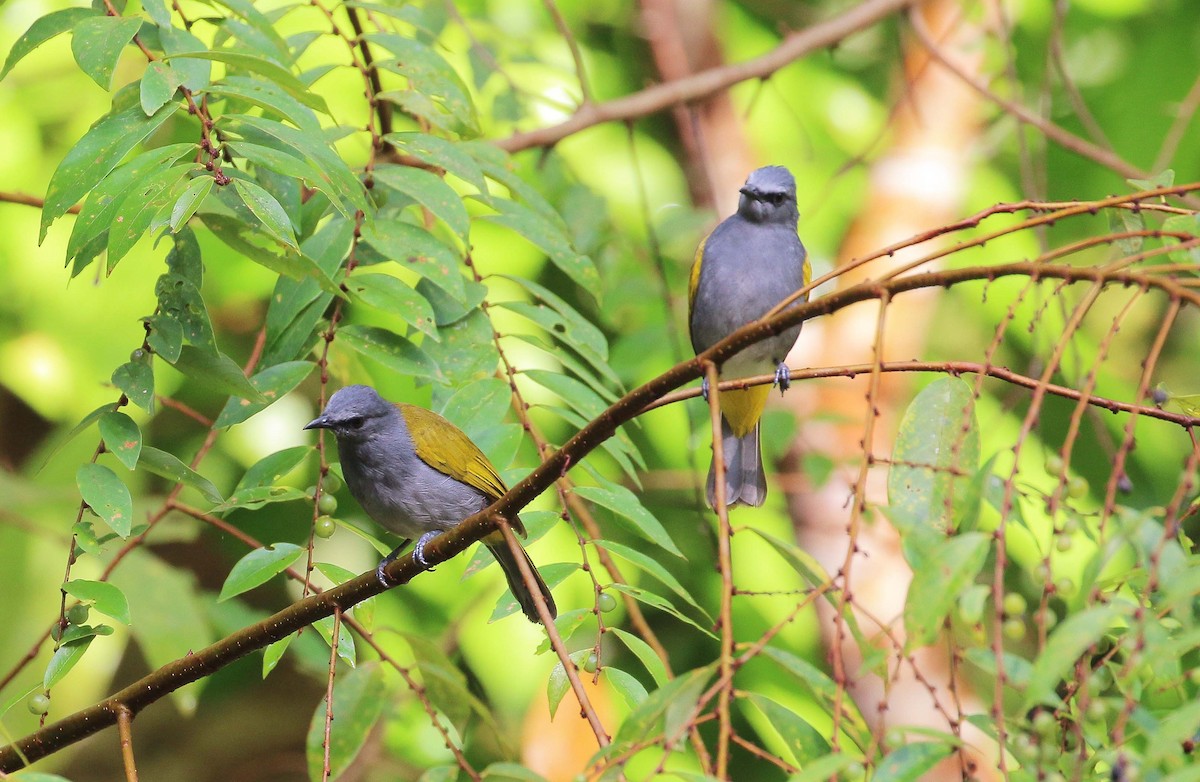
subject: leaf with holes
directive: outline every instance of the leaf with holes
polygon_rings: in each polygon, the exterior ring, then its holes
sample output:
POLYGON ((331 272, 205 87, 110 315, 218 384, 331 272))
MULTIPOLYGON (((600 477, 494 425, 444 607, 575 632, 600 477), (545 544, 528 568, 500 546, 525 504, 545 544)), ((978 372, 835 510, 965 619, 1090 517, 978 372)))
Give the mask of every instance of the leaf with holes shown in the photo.
POLYGON ((95 463, 87 463, 79 468, 76 476, 77 486, 84 501, 108 526, 122 538, 128 537, 132 526, 132 500, 128 489, 118 476, 109 468, 95 463))
POLYGON ((250 377, 250 384, 268 401, 256 402, 235 396, 229 399, 214 423, 214 427, 223 428, 245 421, 294 389, 317 367, 314 363, 305 361, 293 361, 272 366, 250 377))
POLYGON ((39 244, 44 240, 49 225, 104 179, 135 146, 157 129, 173 115, 178 107, 169 103, 148 118, 137 105, 98 120, 66 155, 55 171, 47 187, 40 225, 39 244))

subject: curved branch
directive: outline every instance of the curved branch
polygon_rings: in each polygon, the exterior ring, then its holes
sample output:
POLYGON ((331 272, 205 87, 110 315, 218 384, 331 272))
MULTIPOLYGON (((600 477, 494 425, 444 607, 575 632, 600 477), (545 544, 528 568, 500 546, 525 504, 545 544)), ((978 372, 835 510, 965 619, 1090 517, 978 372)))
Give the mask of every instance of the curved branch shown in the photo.
POLYGON ((536 147, 550 146, 573 134, 598 124, 613 121, 624 121, 652 114, 663 109, 705 97, 747 80, 767 77, 796 60, 812 52, 835 44, 851 34, 870 26, 903 9, 919 4, 922 0, 868 0, 850 8, 845 13, 787 36, 781 45, 764 55, 747 61, 709 69, 679 80, 658 84, 636 93, 604 103, 582 105, 574 115, 560 124, 520 133, 495 141, 495 145, 510 153, 536 147))
MULTIPOLYGON (((582 429, 500 499, 426 545, 425 556, 430 566, 446 561, 497 528, 498 520, 519 511, 569 469, 616 432, 617 427, 640 415, 648 405, 687 382, 699 378, 707 362, 721 363, 750 345, 801 323, 866 300, 889 299, 910 291, 1016 276, 1108 285, 1130 285, 1163 292, 1173 300, 1200 308, 1200 291, 1186 287, 1178 281, 1148 272, 1023 262, 991 267, 974 267, 916 274, 885 281, 866 281, 748 324, 691 360, 682 363, 625 395, 582 429)), ((166 665, 101 701, 0 749, 0 771, 12 771, 40 758, 115 724, 123 708, 135 713, 166 695, 312 623, 384 591, 373 570, 335 588, 298 601, 266 619, 242 629, 209 646, 166 665)), ((392 563, 385 572, 392 582, 403 585, 424 571, 408 554, 392 563)), ((1179 419, 1187 427, 1200 426, 1200 418, 1179 419)))

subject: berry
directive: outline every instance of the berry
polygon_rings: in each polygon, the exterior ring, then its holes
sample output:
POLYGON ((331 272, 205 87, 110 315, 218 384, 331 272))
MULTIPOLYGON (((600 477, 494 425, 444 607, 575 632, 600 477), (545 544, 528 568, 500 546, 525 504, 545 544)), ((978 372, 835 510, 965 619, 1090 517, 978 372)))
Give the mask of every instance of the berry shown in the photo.
POLYGON ((1003 612, 1008 617, 1019 617, 1024 615, 1027 609, 1027 602, 1022 594, 1015 592, 1010 592, 1005 595, 1003 599, 1003 612))
POLYGON ((1039 711, 1034 717, 1032 721, 1033 729, 1040 735, 1044 737, 1050 736, 1057 731, 1058 723, 1051 712, 1047 711, 1039 711))
POLYGON ((81 603, 71 607, 66 613, 66 618, 69 624, 77 626, 84 625, 87 621, 89 613, 89 609, 87 605, 81 603))
POLYGON ((337 492, 342 486, 342 480, 335 474, 331 472, 326 474, 324 478, 321 479, 321 485, 323 492, 330 493, 337 492))
POLYGON ((325 539, 330 538, 336 531, 337 525, 334 519, 328 515, 322 515, 316 519, 314 527, 314 534, 318 537, 325 539))
POLYGON ((50 699, 45 693, 34 693, 27 701, 27 707, 32 714, 37 715, 43 715, 49 712, 50 706, 50 699))
POLYGON ((596 672, 598 665, 598 658, 595 652, 591 652, 585 660, 583 667, 584 671, 590 674, 596 672))
POLYGON ((1066 552, 1070 550, 1073 544, 1073 539, 1069 534, 1061 533, 1055 536, 1055 547, 1058 552, 1066 552))
POLYGON ((597 606, 601 612, 608 613, 614 610, 618 604, 616 600, 609 592, 601 592, 597 599, 597 606))
POLYGON ((1057 453, 1051 453, 1046 457, 1044 465, 1046 473, 1051 476, 1057 477, 1063 475, 1064 465, 1063 458, 1057 453))
POLYGON ((1067 488, 1068 496, 1073 499, 1079 499, 1087 495, 1089 488, 1087 480, 1079 476, 1075 476, 1068 481, 1067 488))
POLYGON ((1026 628, 1023 621, 1015 617, 1007 619, 1003 622, 1002 629, 1003 635, 1008 639, 1014 641, 1018 641, 1024 638, 1026 633, 1026 628))
POLYGON ((322 493, 317 503, 318 509, 322 514, 329 515, 335 513, 338 507, 338 501, 334 495, 327 493, 322 493))

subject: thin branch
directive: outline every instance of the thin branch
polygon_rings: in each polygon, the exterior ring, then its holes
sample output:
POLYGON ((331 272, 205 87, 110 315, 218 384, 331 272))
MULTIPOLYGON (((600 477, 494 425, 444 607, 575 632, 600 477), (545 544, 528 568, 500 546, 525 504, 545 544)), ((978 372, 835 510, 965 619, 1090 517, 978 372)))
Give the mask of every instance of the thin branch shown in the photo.
POLYGON ((133 714, 128 708, 120 707, 117 711, 117 722, 120 746, 125 772, 126 782, 138 782, 138 776, 132 742, 132 724, 133 714))
POLYGON ((324 731, 322 745, 323 754, 322 771, 322 782, 327 782, 331 776, 331 736, 334 713, 333 709, 334 687, 338 658, 338 651, 342 618, 342 610, 336 606, 333 615, 334 621, 330 641, 330 658, 325 699, 324 731))
POLYGON ((517 134, 495 142, 503 151, 514 152, 537 147, 550 146, 575 133, 601 123, 628 120, 652 114, 667 108, 703 98, 747 80, 767 77, 796 60, 812 52, 835 44, 848 36, 874 24, 901 10, 917 4, 921 0, 867 0, 828 20, 791 34, 774 50, 751 60, 705 70, 683 79, 656 85, 636 93, 604 103, 585 104, 571 117, 560 124, 517 134))

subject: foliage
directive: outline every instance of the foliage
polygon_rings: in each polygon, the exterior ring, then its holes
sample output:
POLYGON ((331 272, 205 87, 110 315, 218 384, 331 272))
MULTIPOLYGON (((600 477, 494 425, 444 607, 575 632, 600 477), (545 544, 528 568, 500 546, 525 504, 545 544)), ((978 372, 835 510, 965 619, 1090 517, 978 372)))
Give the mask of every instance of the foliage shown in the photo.
MULTIPOLYGON (((509 17, 483 3, 103 3, 36 13, 3 64, 11 133, 46 130, 53 173, 24 172, 22 182, 45 193, 37 226, 24 210, 7 225, 40 267, 9 259, 2 381, 19 408, 34 449, 5 452, 10 503, 0 524, 0 581, 8 595, 0 645, 0 712, 6 744, 64 718, 149 674, 179 708, 161 750, 141 738, 156 705, 123 730, 143 768, 170 756, 175 777, 227 774, 240 752, 261 762, 266 721, 309 778, 536 779, 536 734, 517 750, 516 714, 554 712, 557 729, 583 711, 593 727, 575 770, 601 777, 920 779, 940 762, 974 763, 964 746, 994 739, 1007 778, 1186 778, 1183 752, 1200 732, 1195 428, 1194 379, 1199 251, 1194 195, 1200 149, 1184 145, 1170 159, 1179 179, 1132 182, 1052 146, 1037 160, 1051 185, 1038 204, 1000 207, 902 244, 925 254, 912 269, 851 290, 865 301, 945 286, 925 366, 833 367, 831 375, 938 372, 911 401, 886 454, 864 437, 856 464, 835 464, 819 444, 803 453, 810 493, 838 487, 836 473, 853 471, 849 564, 858 525, 891 525, 912 576, 901 616, 865 616, 848 579, 797 544, 783 491, 764 510, 736 512, 737 536, 702 511, 697 477, 709 436, 700 404, 621 412, 629 388, 656 399, 701 369, 659 375, 686 358, 677 308, 705 215, 685 207, 676 143, 654 117, 571 135, 554 148, 522 151, 516 134, 649 79, 626 3, 567 9, 569 37, 553 4, 512 3, 509 17), (533 557, 560 602, 556 642, 518 618, 485 551, 320 618, 312 628, 225 653, 185 688, 162 673, 251 628, 263 631, 312 594, 350 588, 394 544, 353 505, 328 445, 298 431, 335 387, 352 381, 440 411, 472 436, 511 485, 563 448, 576 455, 523 516, 533 557), (880 729, 871 704, 851 698, 857 683, 924 677, 920 651, 949 647, 952 683, 983 693, 983 711, 940 700, 930 709, 942 722, 880 729), (176 757, 184 721, 203 733, 225 721, 256 741, 197 758, 176 757), (863 654, 857 671, 817 643, 822 614, 863 654), (925 237, 961 242, 943 271, 925 237), (614 431, 582 445, 570 436, 597 420, 614 431), (887 498, 866 495, 866 474, 886 471, 887 498), (49 720, 20 706, 43 691, 51 696, 49 720), (36 103, 41 90, 80 96, 67 107, 36 103)), ((882 90, 898 54, 875 26, 849 38, 831 63, 800 60, 778 71, 757 96, 736 94, 757 142, 806 182, 833 181, 802 204, 802 234, 823 273, 867 183, 838 169, 888 127, 882 90), (778 139, 778 127, 809 127, 805 143, 778 139), (857 106, 860 126, 847 129, 834 109, 857 106)), ((1170 123, 1131 118, 1185 94, 1198 69, 1184 0, 1154 12, 1095 0, 1065 21, 1031 2, 1011 30, 1013 44, 1042 48, 1066 34, 1070 60, 1109 42, 1139 63, 1150 50, 1194 53, 1155 84, 1128 62, 1080 82, 1119 148, 1140 148, 1170 123)), ((1005 137, 979 167, 967 203, 978 208, 1021 195, 1018 140, 1005 137)), ((749 3, 722 10, 731 57, 778 42, 774 27, 749 3)), ((21 779, 110 777, 116 772, 65 743, 21 779)), ((824 289, 795 316, 814 319, 849 307, 824 289)), ((783 417, 777 409, 763 429, 768 448, 782 454, 783 417)), ((1048 76, 1022 59, 1010 77, 1029 86, 1048 76)), ((794 372, 798 387, 821 376, 817 368, 794 372)))

